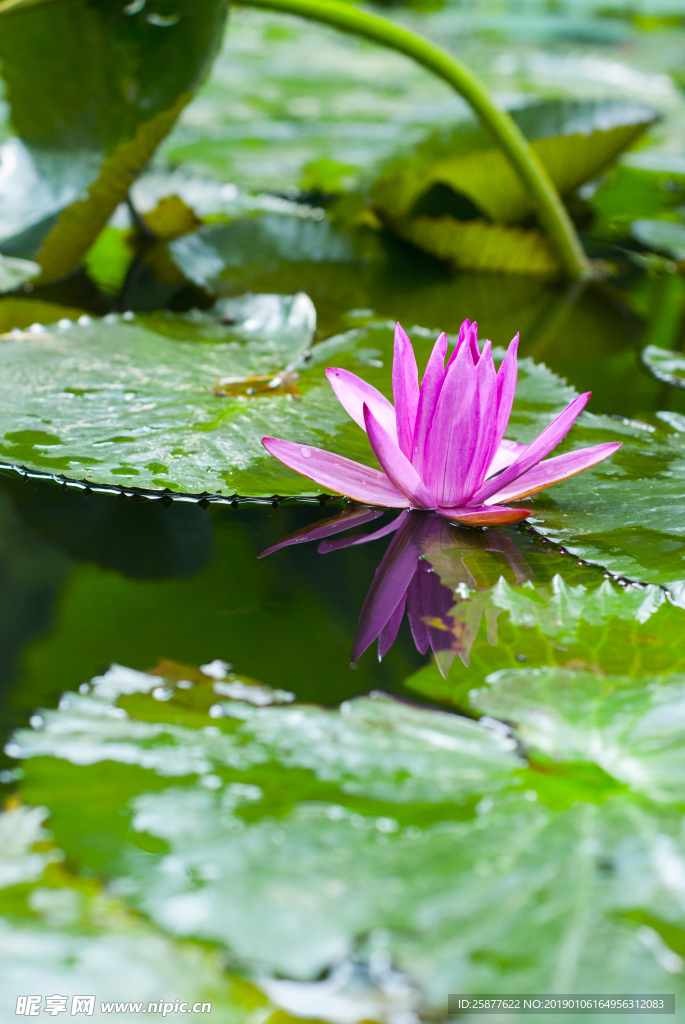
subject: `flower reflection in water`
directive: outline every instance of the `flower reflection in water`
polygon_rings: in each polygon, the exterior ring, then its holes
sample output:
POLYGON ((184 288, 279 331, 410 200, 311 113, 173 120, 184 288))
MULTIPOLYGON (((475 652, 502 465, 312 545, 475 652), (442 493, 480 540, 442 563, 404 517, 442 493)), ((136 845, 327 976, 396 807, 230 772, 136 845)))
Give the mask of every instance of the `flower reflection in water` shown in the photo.
POLYGON ((501 576, 507 576, 517 584, 533 579, 534 574, 512 541, 500 529, 476 530, 453 525, 442 516, 432 512, 404 511, 392 521, 373 532, 329 539, 348 529, 370 522, 384 513, 350 503, 342 513, 296 532, 260 554, 260 558, 285 546, 319 540, 318 551, 323 554, 394 534, 376 573, 362 608, 352 650, 352 660, 356 661, 374 640, 378 640, 378 657, 383 657, 395 641, 406 609, 415 645, 423 655, 432 650, 441 673, 446 676, 456 655, 468 666, 471 648, 485 613, 489 643, 497 644, 497 611, 478 599, 478 592, 494 585, 501 576))

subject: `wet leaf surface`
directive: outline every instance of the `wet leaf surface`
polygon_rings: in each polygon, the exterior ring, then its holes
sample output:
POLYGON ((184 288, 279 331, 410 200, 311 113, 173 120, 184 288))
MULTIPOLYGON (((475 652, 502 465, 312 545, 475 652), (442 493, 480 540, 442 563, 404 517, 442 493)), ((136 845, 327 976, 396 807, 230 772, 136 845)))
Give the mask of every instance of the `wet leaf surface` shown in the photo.
POLYGON ((672 867, 682 859, 676 778, 682 759, 677 742, 683 683, 668 680, 640 692, 608 681, 599 695, 577 674, 584 700, 567 704, 569 673, 509 673, 472 698, 491 715, 482 722, 406 706, 383 696, 346 703, 336 712, 304 705, 264 706, 217 698, 218 683, 188 667, 165 668, 160 677, 114 668, 14 737, 9 753, 24 758, 26 798, 50 804, 55 841, 71 856, 102 869, 102 837, 107 834, 108 870, 126 864, 125 898, 172 935, 210 939, 262 973, 313 982, 319 972, 349 956, 366 965, 380 949, 418 990, 420 1004, 440 1006, 444 986, 497 991, 503 973, 518 988, 591 989, 602 971, 616 989, 679 991, 679 955, 665 939, 683 926, 672 867), (90 786, 101 786, 106 771, 108 800, 84 813, 90 786), (513 721, 518 750, 507 728, 494 721, 495 713, 513 721), (567 945, 580 934, 583 940, 572 957, 567 945), (544 906, 544 917, 529 913, 534 905, 544 906))
POLYGON ((98 992, 92 1019, 106 1020, 106 1012, 101 1013, 101 1001, 120 1002, 122 979, 126 978, 126 995, 140 1003, 136 1011, 126 1013, 130 1020, 144 1021, 150 1001, 158 1004, 162 992, 174 1006, 177 998, 190 1003, 210 1002, 213 1015, 226 1024, 243 1020, 249 1007, 249 987, 227 978, 216 955, 193 943, 176 943, 129 912, 121 902, 94 881, 73 877, 63 868, 63 853, 49 844, 49 833, 42 826, 46 811, 17 806, 0 814, 0 908, 4 916, 0 928, 1 968, 0 1007, 6 1016, 16 1013, 16 985, 29 992, 67 993, 66 1013, 71 1006, 71 994, 98 992))
MULTIPOLYGON (((2 415, 5 437, 0 452, 7 461, 94 482, 230 495, 317 494, 320 490, 264 454, 260 439, 265 433, 325 448, 373 465, 366 440, 340 407, 322 375, 327 364, 350 366, 390 396, 391 328, 383 322, 373 322, 313 345, 314 311, 306 295, 286 300, 273 295, 222 301, 214 312, 141 316, 132 321, 118 317, 75 325, 59 324, 41 332, 13 332, 1 344, 6 394, 2 415)), ((685 524, 681 510, 681 478, 685 469, 680 414, 664 413, 658 424, 584 413, 560 450, 620 439, 624 445, 610 461, 563 483, 530 502, 534 527, 580 557, 635 580, 670 586, 677 595, 685 572, 678 567, 685 524)), ((516 401, 507 436, 528 444, 574 395, 576 391, 541 364, 522 359, 516 401)), ((417 328, 411 332, 421 361, 427 358, 434 334, 417 328)))

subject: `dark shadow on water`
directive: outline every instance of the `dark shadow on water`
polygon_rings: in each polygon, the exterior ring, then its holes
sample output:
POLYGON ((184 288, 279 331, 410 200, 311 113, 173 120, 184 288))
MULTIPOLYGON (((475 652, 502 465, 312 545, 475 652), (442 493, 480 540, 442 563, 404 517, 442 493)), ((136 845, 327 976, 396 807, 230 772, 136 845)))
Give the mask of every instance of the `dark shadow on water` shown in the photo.
POLYGON ((402 631, 391 653, 380 664, 372 651, 351 668, 350 653, 359 612, 385 545, 372 544, 323 559, 313 550, 284 551, 279 559, 257 560, 258 551, 323 515, 317 505, 216 507, 204 510, 195 505, 120 501, 113 496, 67 492, 46 481, 0 480, 0 608, 4 609, 0 631, 1 724, 6 732, 39 705, 54 706, 64 689, 73 689, 114 662, 145 670, 164 657, 196 665, 218 658, 231 662, 238 671, 270 685, 294 691, 299 699, 333 705, 350 696, 377 688, 391 691, 427 659, 417 652, 408 630, 402 631))

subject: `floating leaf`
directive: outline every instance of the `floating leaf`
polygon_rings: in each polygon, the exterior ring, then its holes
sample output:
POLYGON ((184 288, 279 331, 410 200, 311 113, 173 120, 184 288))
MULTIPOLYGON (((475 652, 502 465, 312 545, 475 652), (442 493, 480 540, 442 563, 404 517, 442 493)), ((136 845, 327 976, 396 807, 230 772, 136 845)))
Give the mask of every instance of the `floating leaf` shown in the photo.
POLYGON ((207 71, 220 40, 226 13, 225 0, 204 0, 200 5, 178 0, 173 21, 160 20, 159 12, 144 6, 96 8, 81 0, 77 4, 62 2, 17 6, 4 13, 0 54, 16 139, 10 141, 3 157, 8 169, 0 196, 0 221, 5 251, 35 253, 48 281, 74 270, 178 116, 207 71), (63 76, 65 63, 74 70, 72 75, 63 76))
POLYGON ((472 270, 519 274, 529 274, 550 277, 558 273, 559 265, 547 239, 538 232, 475 219, 464 222, 447 215, 434 218, 420 217, 386 220, 386 224, 400 236, 439 258, 449 261, 456 267, 472 270))
POLYGON ((39 265, 29 260, 0 256, 0 293, 13 291, 39 274, 41 269, 39 265))
MULTIPOLYGON (((372 190, 373 204, 389 216, 404 216, 418 213, 417 205, 428 201, 428 192, 440 184, 474 204, 476 212, 494 221, 516 223, 535 210, 534 202, 503 154, 493 148, 486 134, 468 123, 446 137, 430 140, 418 147, 416 155, 397 162, 401 168, 393 173, 391 163, 389 172, 377 181, 372 190)), ((608 165, 653 122, 656 113, 648 107, 609 101, 552 101, 511 112, 562 196, 569 194, 608 165)))
POLYGON ((680 261, 685 260, 685 224, 665 220, 649 219, 636 219, 630 225, 631 236, 647 247, 659 252, 664 252, 675 260, 680 261))
POLYGON ((609 173, 606 180, 589 200, 597 218, 593 227, 594 232, 603 238, 628 237, 632 230, 631 224, 637 219, 650 220, 662 214, 674 213, 685 201, 685 161, 677 154, 651 149, 625 155, 609 173))
MULTIPOLYGON (((677 387, 685 387, 685 357, 682 353, 668 350, 652 345, 647 345, 641 354, 642 362, 657 379, 677 387)), ((680 414, 673 414, 663 413, 662 418, 669 423, 673 417, 672 425, 679 429, 685 425, 680 414)))
MULTIPOLYGON (((387 226, 414 243, 461 268, 519 273, 554 274, 559 268, 547 241, 536 231, 507 231, 503 225, 520 222, 535 211, 534 202, 502 152, 493 148, 486 134, 469 123, 445 137, 437 137, 416 148, 414 156, 392 162, 370 190, 374 208, 387 226)), ((655 114, 649 108, 613 102, 566 102, 547 103, 512 112, 561 195, 565 196, 596 175, 651 124, 655 114)))
MULTIPOLYGON (((18 806, 0 814, 0 939, 0 1012, 8 1019, 16 1013, 18 996, 41 992, 39 1008, 47 1006, 44 997, 53 993, 67 993, 62 1010, 69 1012, 73 993, 97 993, 92 1015, 98 1021, 125 1001, 128 1019, 144 1022, 152 1003, 161 1010, 160 999, 174 1007, 177 999, 200 1011, 203 1002, 222 1024, 238 1024, 247 1014, 240 991, 244 983, 226 976, 218 956, 194 943, 176 943, 131 913, 113 895, 105 892, 97 883, 70 876, 61 866, 63 852, 49 845, 48 834, 41 826, 47 814, 45 809, 18 806), (102 1004, 112 1003, 107 1012, 102 1004)), ((268 1000, 255 990, 256 1000, 266 1004, 268 1000)))
MULTIPOLYGON (((640 777, 619 784, 581 764, 560 761, 553 773, 540 761, 523 766, 507 727, 403 705, 384 697, 349 702, 339 712, 299 705, 259 707, 235 700, 213 704, 216 683, 188 669, 186 680, 116 668, 94 681, 89 693, 65 695, 60 707, 15 736, 7 752, 24 757, 24 795, 54 808, 49 827, 68 855, 102 870, 104 851, 126 874, 120 883, 131 903, 169 933, 209 940, 229 948, 234 961, 259 972, 269 993, 297 1007, 297 990, 271 982, 275 975, 309 983, 310 1006, 322 1016, 326 989, 316 987, 315 977, 353 956, 362 977, 379 980, 371 965, 383 954, 408 998, 425 1010, 442 1005, 445 988, 470 991, 545 990, 554 986, 560 957, 582 923, 583 938, 562 985, 569 992, 596 989, 601 975, 614 990, 681 991, 681 959, 666 943, 684 927, 675 867, 684 863, 679 811, 668 803, 676 793, 668 788, 654 804, 642 794, 640 777), (106 771, 108 796, 93 807, 87 787, 99 784, 106 771), (555 810, 571 779, 576 801, 555 810), (94 827, 97 845, 82 842, 94 827), (202 756, 188 761, 191 748, 202 756)), ((650 723, 647 748, 676 736, 672 716, 655 717, 646 701, 623 706, 624 726, 635 737, 650 723)), ((670 744, 671 770, 681 770, 682 744, 670 744)), ((562 742, 547 761, 567 752, 562 742)), ((658 693, 681 689, 667 684, 658 693)))
POLYGON ((520 669, 499 671, 486 678, 491 688, 472 692, 472 705, 488 714, 515 723, 519 735, 531 755, 562 762, 593 763, 618 781, 660 802, 679 802, 685 776, 685 765, 681 754, 685 729, 685 690, 683 676, 632 678, 558 668, 520 669))

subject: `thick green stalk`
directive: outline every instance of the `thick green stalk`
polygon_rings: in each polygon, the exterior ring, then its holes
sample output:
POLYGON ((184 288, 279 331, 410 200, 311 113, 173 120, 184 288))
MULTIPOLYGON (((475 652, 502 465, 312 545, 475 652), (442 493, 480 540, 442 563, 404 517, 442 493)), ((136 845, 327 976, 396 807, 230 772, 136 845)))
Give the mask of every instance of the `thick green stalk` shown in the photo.
POLYGON ((339 0, 240 0, 240 5, 257 7, 297 15, 328 24, 346 32, 361 36, 407 55, 443 79, 469 103, 485 126, 491 131, 536 203, 539 217, 553 244, 564 271, 571 278, 588 278, 591 274, 591 268, 568 214, 551 180, 516 124, 506 111, 500 110, 493 102, 487 89, 474 74, 448 54, 425 39, 387 20, 339 0))

